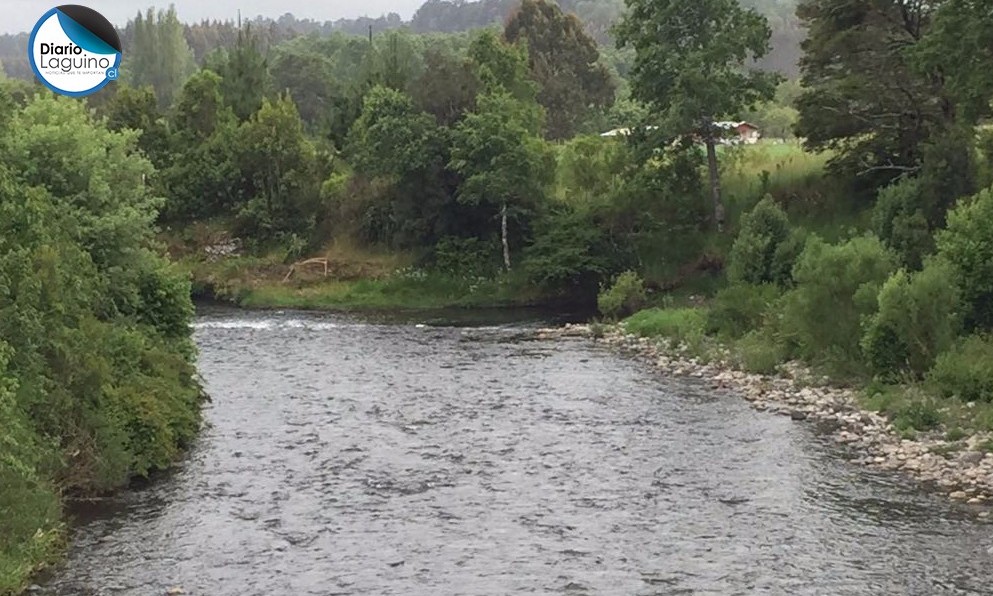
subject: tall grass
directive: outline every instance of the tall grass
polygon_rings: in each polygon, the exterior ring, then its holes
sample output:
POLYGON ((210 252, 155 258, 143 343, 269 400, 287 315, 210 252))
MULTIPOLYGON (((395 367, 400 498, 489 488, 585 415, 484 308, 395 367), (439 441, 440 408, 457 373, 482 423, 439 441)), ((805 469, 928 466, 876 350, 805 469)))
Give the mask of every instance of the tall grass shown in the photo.
POLYGON ((805 151, 798 142, 786 142, 780 143, 768 141, 753 145, 727 147, 722 153, 722 180, 730 215, 736 220, 744 212, 750 209, 765 195, 769 194, 792 215, 802 215, 816 211, 829 201, 834 208, 832 185, 825 184, 825 169, 831 154, 825 153, 816 154, 805 151))
POLYGON ((683 342, 691 342, 697 340, 703 336, 706 322, 706 313, 703 309, 689 308, 664 309, 654 308, 639 312, 624 321, 624 326, 627 331, 643 337, 661 337, 683 342))

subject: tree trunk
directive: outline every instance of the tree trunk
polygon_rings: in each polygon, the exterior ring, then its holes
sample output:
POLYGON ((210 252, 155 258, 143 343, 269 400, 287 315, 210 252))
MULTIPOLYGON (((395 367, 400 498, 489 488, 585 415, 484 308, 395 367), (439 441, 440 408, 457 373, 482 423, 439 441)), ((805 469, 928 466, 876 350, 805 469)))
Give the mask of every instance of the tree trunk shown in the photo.
POLYGON ((710 182, 714 213, 714 223, 718 232, 723 232, 725 216, 725 210, 721 196, 721 188, 715 142, 712 133, 707 135, 706 142, 710 182))
POLYGON ((501 235, 503 250, 503 254, 504 264, 507 271, 510 271, 511 265, 508 236, 507 205, 505 201, 501 208, 501 235))

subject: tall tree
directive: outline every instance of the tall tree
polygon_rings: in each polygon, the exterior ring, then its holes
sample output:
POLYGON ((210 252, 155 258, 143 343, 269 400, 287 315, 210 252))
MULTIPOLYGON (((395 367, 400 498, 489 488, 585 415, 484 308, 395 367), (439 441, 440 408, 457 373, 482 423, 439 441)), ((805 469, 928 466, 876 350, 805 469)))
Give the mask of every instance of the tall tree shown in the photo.
POLYGON ((831 149, 836 153, 831 164, 839 171, 862 176, 870 188, 880 186, 899 176, 915 172, 920 168, 924 140, 940 134, 955 121, 955 111, 944 87, 944 80, 939 69, 920 70, 915 60, 915 49, 926 35, 936 8, 942 2, 925 2, 918 0, 804 0, 797 10, 810 34, 803 45, 805 53, 801 63, 805 91, 798 100, 799 118, 797 132, 808 148, 816 150, 831 149))
POLYGON ((476 36, 471 43, 468 51, 470 60, 485 91, 492 91, 502 89, 518 100, 530 103, 535 101, 537 93, 537 85, 529 76, 527 51, 522 43, 514 44, 507 43, 489 29, 476 36))
POLYGON ((366 220, 372 210, 384 211, 391 224, 379 239, 395 246, 422 246, 432 244, 447 232, 458 231, 454 221, 458 210, 454 200, 455 188, 454 177, 446 168, 449 158, 448 129, 441 127, 431 115, 418 110, 407 94, 377 85, 366 95, 361 115, 352 127, 345 149, 356 172, 369 179, 377 178, 389 183, 389 189, 378 197, 379 201, 366 207, 366 220))
POLYGON ((541 115, 539 106, 516 99, 505 89, 497 88, 479 96, 477 110, 467 115, 456 128, 453 141, 451 167, 466 178, 459 192, 459 200, 464 203, 498 209, 504 265, 508 271, 511 267, 510 236, 510 222, 523 222, 543 196, 554 172, 554 161, 544 142, 540 137, 541 115))
POLYGON ((742 8, 736 0, 627 0, 628 11, 617 28, 620 47, 633 47, 637 53, 632 74, 632 94, 649 105, 663 130, 673 137, 694 133, 704 140, 707 150, 715 227, 723 230, 724 214, 716 150, 716 144, 723 131, 714 125, 715 118, 738 114, 747 107, 773 96, 778 77, 749 67, 750 61, 764 56, 769 50, 770 31, 765 19, 753 10, 742 8))
POLYGON ((919 47, 915 48, 915 57, 920 71, 934 73, 956 105, 955 115, 963 125, 972 126, 981 119, 990 115, 993 96, 993 75, 989 66, 993 61, 993 4, 985 0, 944 0, 934 17, 932 25, 919 47))
POLYGON ((164 163, 168 150, 168 139, 167 128, 157 104, 157 99, 152 87, 134 88, 121 83, 102 110, 106 118, 106 126, 113 131, 127 129, 138 131, 140 135, 138 145, 157 167, 164 163))
POLYGON ((263 98, 261 108, 239 128, 236 153, 248 200, 238 214, 238 230, 259 242, 275 240, 287 234, 307 235, 313 229, 320 181, 323 177, 320 171, 316 150, 304 133, 302 122, 295 104, 287 97, 283 96, 271 101, 263 98))
POLYGON ((429 48, 425 54, 425 71, 415 81, 411 88, 411 94, 414 100, 421 109, 433 115, 441 125, 451 125, 458 121, 465 113, 473 108, 480 83, 469 61, 450 52, 437 48, 429 48))
POLYGON ((150 7, 144 17, 139 11, 133 23, 133 39, 127 47, 127 53, 122 69, 122 79, 136 87, 151 86, 155 91, 160 107, 166 107, 170 105, 175 94, 195 69, 193 54, 184 36, 184 28, 179 20, 174 6, 170 5, 167 10, 161 10, 157 13, 150 7))
POLYGON ((311 131, 317 131, 326 124, 329 99, 333 91, 330 58, 308 43, 312 39, 300 39, 280 46, 275 51, 272 70, 273 86, 277 92, 290 94, 299 109, 301 117, 311 131))
POLYGON ((505 27, 504 36, 511 44, 524 39, 527 44, 531 77, 539 84, 538 100, 547 112, 546 136, 551 139, 565 139, 573 136, 591 110, 605 110, 614 103, 615 85, 607 68, 599 62, 599 54, 596 43, 584 30, 576 15, 567 15, 554 3, 543 0, 524 0, 505 27))
POLYGON ((235 154, 237 134, 237 120, 229 108, 225 106, 221 92, 221 78, 211 70, 201 70, 187 81, 177 98, 171 116, 171 126, 173 151, 169 166, 161 173, 168 199, 162 217, 168 221, 186 221, 228 213, 242 202, 243 188, 236 183, 241 178, 235 154))
POLYGON ((268 67, 268 59, 264 53, 260 36, 254 32, 250 23, 238 31, 236 44, 231 48, 217 53, 208 58, 207 66, 222 76, 221 92, 226 104, 230 106, 240 121, 246 121, 260 108, 271 87, 271 79, 268 67))

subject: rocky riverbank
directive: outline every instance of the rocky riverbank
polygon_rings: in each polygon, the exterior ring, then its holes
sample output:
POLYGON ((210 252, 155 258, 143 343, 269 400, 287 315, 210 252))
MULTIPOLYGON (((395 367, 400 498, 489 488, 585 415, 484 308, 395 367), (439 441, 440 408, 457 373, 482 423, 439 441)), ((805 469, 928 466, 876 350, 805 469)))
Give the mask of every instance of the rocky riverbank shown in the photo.
POLYGON ((727 390, 739 394, 756 408, 815 423, 839 443, 847 447, 853 463, 904 472, 946 494, 952 499, 974 506, 981 517, 990 517, 993 504, 993 454, 977 450, 993 437, 989 433, 969 436, 957 441, 947 441, 943 433, 919 433, 912 439, 903 438, 884 416, 862 409, 854 390, 830 386, 799 364, 786 365, 777 376, 758 375, 736 370, 725 361, 705 363, 691 356, 685 347, 627 334, 618 326, 595 330, 590 325, 570 325, 565 327, 539 330, 538 338, 585 337, 648 361, 664 375, 695 377, 710 382, 715 390, 727 390))

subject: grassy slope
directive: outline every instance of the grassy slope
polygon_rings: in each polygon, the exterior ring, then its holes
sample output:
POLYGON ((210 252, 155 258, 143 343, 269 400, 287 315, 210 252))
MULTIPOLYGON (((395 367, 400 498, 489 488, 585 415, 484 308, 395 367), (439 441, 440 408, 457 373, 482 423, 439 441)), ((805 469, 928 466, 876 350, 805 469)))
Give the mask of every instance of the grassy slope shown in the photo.
POLYGON ((496 280, 457 279, 438 274, 431 274, 411 268, 412 255, 361 249, 348 242, 335 242, 315 257, 328 258, 328 277, 324 277, 323 267, 315 264, 300 268, 287 280, 290 265, 284 254, 273 253, 263 257, 240 256, 209 260, 203 257, 203 247, 187 241, 182 247, 173 241, 173 250, 192 274, 195 292, 202 297, 210 297, 252 308, 292 308, 322 310, 428 310, 453 307, 472 308, 525 306, 541 303, 544 297, 514 276, 504 276, 496 280))

